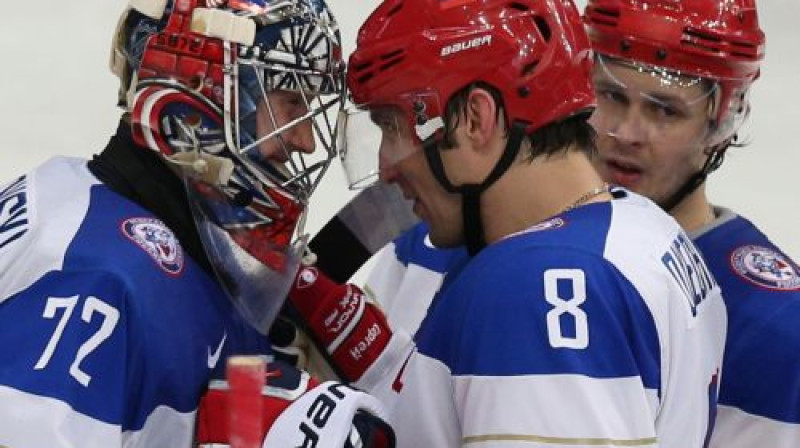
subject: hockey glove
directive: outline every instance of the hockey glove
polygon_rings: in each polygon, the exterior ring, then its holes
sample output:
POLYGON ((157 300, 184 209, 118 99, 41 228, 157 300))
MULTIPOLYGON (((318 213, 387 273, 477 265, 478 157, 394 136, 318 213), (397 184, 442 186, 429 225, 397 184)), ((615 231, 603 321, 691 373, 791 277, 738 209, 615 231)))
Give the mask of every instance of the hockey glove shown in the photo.
POLYGON ((334 382, 318 383, 305 373, 279 362, 266 364, 254 357, 244 357, 249 365, 228 367, 228 381, 212 381, 206 395, 202 398, 197 415, 197 431, 196 442, 199 447, 215 447, 226 446, 241 447, 260 446, 264 448, 303 447, 332 448, 393 448, 395 444, 394 432, 383 419, 380 403, 373 397, 343 384, 334 382))
POLYGON ((356 382, 384 351, 392 338, 392 332, 383 313, 357 286, 350 284, 341 285, 334 282, 313 266, 302 266, 289 293, 286 308, 286 313, 290 319, 302 327, 329 362, 340 378, 347 382, 356 382))

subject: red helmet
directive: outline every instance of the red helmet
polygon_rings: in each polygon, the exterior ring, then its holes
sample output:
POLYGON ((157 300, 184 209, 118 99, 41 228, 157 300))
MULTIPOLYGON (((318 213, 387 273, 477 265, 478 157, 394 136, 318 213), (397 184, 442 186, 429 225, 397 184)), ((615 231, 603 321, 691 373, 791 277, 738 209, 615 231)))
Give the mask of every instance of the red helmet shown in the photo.
POLYGON ((442 109, 453 93, 477 81, 488 83, 502 92, 508 119, 528 122, 527 132, 594 106, 594 95, 591 84, 591 51, 578 12, 572 2, 567 0, 536 1, 532 0, 386 0, 374 11, 360 29, 357 40, 357 48, 349 58, 348 84, 356 104, 400 106, 412 121, 423 112, 426 119, 441 117, 442 109))
POLYGON ((585 12, 587 30, 594 49, 598 53, 622 59, 634 61, 716 81, 722 89, 716 117, 717 123, 732 130, 727 137, 732 136, 738 126, 728 124, 747 107, 741 101, 750 84, 758 77, 760 64, 764 54, 765 37, 758 23, 755 0, 589 0, 585 12))

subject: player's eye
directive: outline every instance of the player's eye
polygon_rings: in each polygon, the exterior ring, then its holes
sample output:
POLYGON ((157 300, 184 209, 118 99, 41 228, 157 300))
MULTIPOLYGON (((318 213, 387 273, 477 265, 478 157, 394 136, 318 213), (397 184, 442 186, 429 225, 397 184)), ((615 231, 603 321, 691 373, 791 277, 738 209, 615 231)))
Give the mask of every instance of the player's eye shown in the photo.
POLYGON ((618 90, 612 89, 600 89, 598 92, 598 96, 603 99, 612 103, 620 105, 625 105, 629 104, 629 100, 627 96, 622 92, 618 90))
POLYGON ((658 119, 665 120, 674 120, 684 118, 688 115, 684 109, 673 104, 661 102, 649 102, 648 105, 649 112, 658 119))

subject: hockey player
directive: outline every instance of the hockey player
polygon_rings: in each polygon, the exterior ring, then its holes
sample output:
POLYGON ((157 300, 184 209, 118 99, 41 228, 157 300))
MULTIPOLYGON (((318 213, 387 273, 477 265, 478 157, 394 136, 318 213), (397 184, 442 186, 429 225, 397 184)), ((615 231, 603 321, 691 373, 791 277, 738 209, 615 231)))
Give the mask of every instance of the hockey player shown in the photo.
MULTIPOLYGON (((0 188, 0 344, 0 447, 189 447, 193 442, 195 412, 211 378, 219 376, 229 354, 267 354, 266 333, 295 274, 303 248, 301 221, 308 199, 334 152, 332 137, 335 117, 343 100, 344 68, 336 23, 322 0, 273 2, 248 1, 201 3, 195 0, 134 0, 120 19, 112 54, 112 69, 121 79, 119 102, 124 111, 116 135, 94 160, 57 157, 0 188), (316 138, 326 148, 313 154, 316 138)), ((338 435, 368 442, 378 419, 353 417, 380 413, 377 402, 360 392, 328 384, 312 390, 309 397, 333 403, 310 423, 321 427, 341 423, 338 435)), ((270 430, 271 421, 256 421, 270 440, 301 440, 328 432, 304 430, 308 400, 289 403, 314 385, 305 379, 291 394, 264 396, 264 405, 289 412, 270 430)), ((226 442, 227 433, 213 433, 215 421, 204 417, 202 442, 226 442)), ((297 371, 271 368, 268 377, 298 375, 297 371)), ((226 400, 208 400, 202 415, 213 415, 215 404, 226 400)), ((319 447, 345 445, 316 440, 319 447)), ((379 425, 386 442, 387 427, 379 425)))
MULTIPOLYGON (((626 2, 590 2, 586 17, 595 49, 602 54, 595 73, 600 105, 592 117, 600 129, 598 168, 606 178, 652 198, 670 212, 691 235, 723 288, 730 320, 719 397, 719 411, 711 444, 716 447, 795 446, 799 440, 800 390, 795 385, 798 340, 793 322, 797 322, 798 266, 748 221, 726 208, 711 205, 705 193, 705 177, 720 164, 728 146, 736 146, 734 137, 749 109, 747 94, 763 56, 764 37, 758 25, 755 3, 747 1, 723 2, 714 0, 682 3, 653 1, 648 3, 626 2), (645 80, 649 89, 635 88, 645 80), (700 39, 714 35, 713 41, 700 39)), ((413 331, 417 326, 444 274, 462 258, 457 249, 434 249, 426 238, 428 228, 423 223, 382 251, 367 281, 367 289, 380 300, 393 325, 413 331)))
POLYGON ((711 446, 730 448, 764 446, 784 448, 800 446, 800 357, 796 356, 800 349, 800 272, 797 265, 749 221, 726 208, 712 205, 705 191, 705 178, 720 166, 728 148, 736 145, 736 133, 749 111, 748 90, 758 76, 766 39, 759 26, 755 0, 699 0, 679 2, 666 1, 590 0, 585 13, 590 39, 598 55, 594 78, 599 104, 592 121, 597 129, 599 154, 596 165, 605 178, 650 197, 676 218, 697 244, 722 288, 729 316, 729 321, 719 399, 719 410, 711 446))
MULTIPOLYGON (((347 127, 372 120, 380 129, 380 173, 384 181, 397 183, 428 227, 430 243, 452 249, 437 261, 450 266, 448 274, 430 307, 398 324, 391 313, 388 321, 355 285, 335 285, 313 266, 301 270, 288 302, 294 315, 330 360, 338 374, 377 394, 388 404, 400 446, 622 446, 700 447, 707 441, 713 420, 726 317, 718 286, 691 242, 674 221, 649 200, 623 189, 610 190, 592 167, 593 133, 586 120, 594 104, 589 43, 572 2, 389 0, 381 4, 362 27, 349 65, 348 84, 363 113, 349 115, 347 127), (462 256, 455 247, 464 244, 471 257, 462 256)), ((349 147, 345 156, 358 156, 356 148, 349 147)))

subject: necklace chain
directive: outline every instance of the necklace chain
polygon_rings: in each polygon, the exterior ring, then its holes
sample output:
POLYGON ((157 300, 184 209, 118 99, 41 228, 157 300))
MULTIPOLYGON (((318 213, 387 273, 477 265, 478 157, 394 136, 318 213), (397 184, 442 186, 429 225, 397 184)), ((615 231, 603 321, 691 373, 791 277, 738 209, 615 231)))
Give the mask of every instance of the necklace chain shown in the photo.
POLYGON ((603 183, 602 185, 598 186, 587 192, 581 196, 574 202, 563 209, 561 213, 562 214, 574 209, 590 200, 595 197, 610 191, 610 185, 607 183, 603 183))

